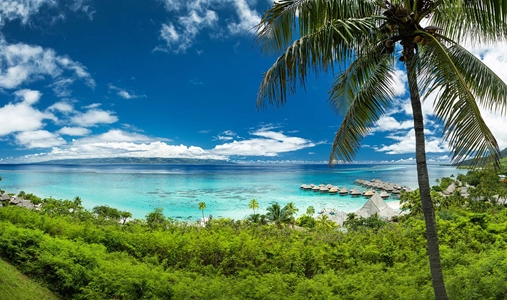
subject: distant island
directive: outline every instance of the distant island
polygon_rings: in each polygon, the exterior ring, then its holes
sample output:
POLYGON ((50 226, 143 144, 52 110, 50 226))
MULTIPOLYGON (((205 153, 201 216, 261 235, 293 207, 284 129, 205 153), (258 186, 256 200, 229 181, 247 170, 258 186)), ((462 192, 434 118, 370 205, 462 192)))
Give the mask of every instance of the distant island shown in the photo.
POLYGON ((70 159, 54 160, 32 163, 33 164, 73 164, 77 165, 92 164, 222 164, 236 164, 229 161, 224 160, 206 159, 184 158, 171 158, 149 157, 145 158, 141 157, 113 157, 111 158, 101 158, 79 159, 70 159))

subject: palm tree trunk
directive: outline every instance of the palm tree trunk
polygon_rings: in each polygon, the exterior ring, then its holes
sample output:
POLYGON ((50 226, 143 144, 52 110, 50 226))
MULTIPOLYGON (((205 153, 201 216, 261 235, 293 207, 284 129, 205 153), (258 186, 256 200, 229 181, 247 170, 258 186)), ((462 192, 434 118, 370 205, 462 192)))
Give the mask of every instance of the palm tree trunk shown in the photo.
POLYGON ((405 46, 406 60, 407 75, 411 102, 413 113, 414 125, 416 144, 416 160, 417 166, 418 182, 422 205, 422 210, 424 215, 426 227, 427 249, 429 258, 430 268, 434 292, 436 300, 447 300, 448 298, 445 288, 440 256, 436 222, 433 206, 430 194, 430 185, 427 168, 425 148, 424 123, 420 97, 418 87, 416 73, 413 58, 414 48, 409 45, 405 46))

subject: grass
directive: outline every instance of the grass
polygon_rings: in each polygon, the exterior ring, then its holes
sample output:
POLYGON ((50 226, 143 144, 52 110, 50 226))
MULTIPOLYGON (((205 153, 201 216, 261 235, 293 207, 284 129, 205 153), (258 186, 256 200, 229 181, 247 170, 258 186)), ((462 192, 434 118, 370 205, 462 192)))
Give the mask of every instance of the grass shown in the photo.
POLYGON ((7 300, 57 300, 59 298, 46 288, 19 272, 15 267, 0 259, 0 298, 7 300))

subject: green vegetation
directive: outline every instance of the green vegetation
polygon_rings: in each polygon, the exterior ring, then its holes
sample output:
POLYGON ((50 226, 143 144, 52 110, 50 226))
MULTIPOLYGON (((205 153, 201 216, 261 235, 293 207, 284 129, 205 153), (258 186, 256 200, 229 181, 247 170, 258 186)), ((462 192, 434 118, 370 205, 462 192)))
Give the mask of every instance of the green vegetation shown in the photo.
POLYGON ((35 282, 21 273, 13 266, 0 259, 0 294, 2 299, 25 300, 57 300, 59 298, 46 288, 35 282))
POLYGON ((255 210, 259 208, 259 204, 257 200, 256 199, 252 199, 249 203, 249 208, 253 210, 253 214, 255 215, 256 214, 255 210))
MULTIPOLYGON (((156 209, 147 215, 145 220, 134 220, 124 223, 115 211, 106 206, 99 206, 89 211, 80 206, 80 199, 68 200, 43 199, 42 211, 33 211, 13 206, 0 208, 0 257, 17 267, 22 272, 46 285, 63 299, 430 299, 434 297, 425 247, 426 230, 421 210, 416 208, 420 199, 416 191, 403 195, 403 201, 412 208, 409 214, 387 223, 377 217, 359 218, 352 213, 340 230, 325 216, 311 217, 316 211, 311 207, 307 208, 305 213, 296 219, 297 208, 291 203, 284 206, 274 203, 268 207, 267 219, 255 214, 258 221, 245 220, 213 219, 203 227, 190 223, 178 222, 164 216, 162 209, 156 209), (291 228, 292 223, 305 228, 291 228)), ((443 271, 451 299, 504 299, 507 295, 507 251, 507 209, 492 198, 485 198, 480 188, 477 195, 482 200, 474 201, 456 195, 456 202, 435 192, 435 211, 441 242, 443 271)), ((459 180, 465 183, 492 175, 484 171, 460 176, 459 180)), ((499 191, 507 186, 500 184, 499 191)))
POLYGON ((337 160, 352 161, 363 139, 376 125, 378 120, 395 104, 394 83, 398 77, 397 60, 405 67, 414 124, 415 150, 422 212, 426 223, 427 248, 436 299, 448 299, 443 278, 436 223, 431 196, 426 162, 424 124, 421 101, 432 98, 435 117, 442 123, 443 136, 453 153, 453 161, 458 162, 473 156, 472 166, 491 164, 499 167, 500 151, 496 140, 480 114, 479 105, 506 114, 507 85, 477 57, 459 44, 465 41, 503 42, 507 36, 507 6, 504 1, 472 1, 390 0, 386 1, 302 0, 276 1, 263 16, 257 28, 257 42, 264 53, 279 55, 274 64, 265 72, 258 92, 257 105, 261 107, 267 102, 277 106, 285 104, 289 95, 295 92, 300 85, 303 89, 309 75, 330 72, 334 77, 329 94, 329 103, 333 110, 344 115, 342 124, 335 136, 330 157, 330 164, 337 160))
POLYGON ((205 219, 204 214, 204 210, 206 207, 206 203, 204 202, 199 202, 198 207, 200 211, 201 209, 202 213, 202 220, 204 221, 205 219))

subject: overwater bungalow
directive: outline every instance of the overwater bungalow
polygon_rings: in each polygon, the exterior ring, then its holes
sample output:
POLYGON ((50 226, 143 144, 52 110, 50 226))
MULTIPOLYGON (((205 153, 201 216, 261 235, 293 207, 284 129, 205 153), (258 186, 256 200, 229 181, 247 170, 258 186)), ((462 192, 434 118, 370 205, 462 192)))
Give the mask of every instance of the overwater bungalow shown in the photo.
POLYGON ((337 186, 333 186, 333 187, 329 189, 329 193, 334 194, 336 194, 339 190, 339 188, 337 186))
POLYGON ((350 192, 350 195, 354 197, 355 196, 360 196, 361 194, 361 192, 355 188, 352 188, 350 192))
POLYGON ((363 196, 364 196, 368 198, 373 196, 374 194, 373 190, 369 190, 365 192, 364 191, 363 196))
POLYGON ((304 190, 310 190, 315 186, 313 185, 306 185, 304 188, 304 190))
POLYGON ((341 195, 345 195, 348 194, 349 191, 348 190, 346 187, 343 187, 343 188, 339 190, 339 194, 341 195))
POLYGON ((321 186, 319 189, 320 192, 323 193, 327 193, 329 190, 330 189, 326 186, 321 186))
POLYGON ((383 200, 384 199, 389 197, 389 194, 384 190, 382 190, 380 194, 380 196, 383 200))

